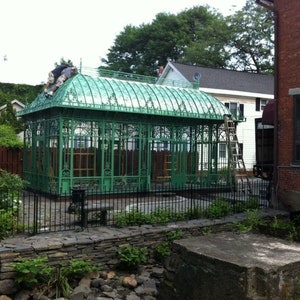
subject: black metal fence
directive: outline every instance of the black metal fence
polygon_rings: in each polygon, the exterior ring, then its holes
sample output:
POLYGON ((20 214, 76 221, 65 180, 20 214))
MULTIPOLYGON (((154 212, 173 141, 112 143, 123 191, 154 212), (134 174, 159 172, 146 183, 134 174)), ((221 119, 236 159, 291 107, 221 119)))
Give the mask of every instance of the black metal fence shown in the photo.
POLYGON ((131 224, 139 224, 151 222, 175 222, 179 220, 183 220, 214 216, 207 213, 217 200, 228 204, 232 213, 241 211, 250 208, 257 204, 257 207, 269 207, 269 182, 254 178, 251 179, 252 193, 248 194, 226 190, 219 186, 212 189, 202 189, 196 185, 191 185, 179 190, 163 188, 154 192, 141 192, 134 191, 123 193, 99 193, 95 190, 86 190, 82 188, 73 188, 71 195, 59 196, 42 193, 35 191, 23 191, 16 195, 9 195, 5 194, 0 195, 0 236, 18 233, 32 234, 70 230, 77 230, 81 228, 103 226, 119 226, 131 224))

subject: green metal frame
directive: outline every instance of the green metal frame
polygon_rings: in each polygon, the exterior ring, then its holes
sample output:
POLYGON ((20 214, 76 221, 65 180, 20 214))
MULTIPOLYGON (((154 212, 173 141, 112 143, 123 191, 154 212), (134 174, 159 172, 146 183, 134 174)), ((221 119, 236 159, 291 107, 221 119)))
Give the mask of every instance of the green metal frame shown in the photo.
POLYGON ((227 142, 223 136, 223 115, 229 113, 226 107, 212 96, 195 90, 154 85, 108 78, 96 78, 79 74, 66 82, 50 100, 41 94, 21 112, 25 122, 23 175, 32 188, 58 194, 70 193, 73 187, 79 186, 104 192, 131 190, 152 190, 167 185, 172 188, 179 188, 192 183, 204 188, 213 186, 221 180, 226 183, 228 164, 226 158, 219 160, 219 146, 227 142))

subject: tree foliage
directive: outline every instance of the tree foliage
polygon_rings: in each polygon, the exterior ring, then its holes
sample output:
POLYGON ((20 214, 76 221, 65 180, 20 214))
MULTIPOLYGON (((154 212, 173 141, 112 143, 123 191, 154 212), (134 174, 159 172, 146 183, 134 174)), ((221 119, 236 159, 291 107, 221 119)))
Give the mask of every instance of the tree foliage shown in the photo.
POLYGON ((272 13, 259 5, 256 5, 254 0, 247 0, 245 7, 233 15, 228 17, 228 23, 232 34, 232 38, 227 46, 230 50, 230 59, 228 65, 229 68, 239 70, 260 73, 273 73, 274 63, 274 21, 272 13))
POLYGON ((18 147, 22 147, 23 143, 22 142, 16 134, 14 128, 8 125, 0 125, 0 146, 9 147, 13 147, 11 148, 18 147))
POLYGON ((190 64, 221 68, 225 68, 262 73, 272 73, 273 69, 274 29, 272 14, 256 4, 254 0, 248 0, 245 7, 231 16, 226 17, 207 6, 200 6, 188 9, 176 15, 164 13, 158 13, 151 24, 143 24, 137 27, 129 25, 117 36, 107 55, 107 68, 119 71, 136 73, 146 75, 156 75, 157 67, 166 65, 169 60, 190 64))
POLYGON ((21 118, 17 118, 16 114, 16 110, 13 107, 12 103, 9 101, 5 104, 7 105, 5 110, 2 111, 0 115, 0 124, 4 125, 8 125, 12 127, 16 133, 21 133, 19 132, 23 131, 23 123, 21 118))
MULTIPOLYGON (((207 54, 217 61, 218 66, 225 67, 224 50, 220 44, 217 47, 217 41, 213 47, 211 40, 227 38, 225 18, 219 14, 211 10, 206 6, 199 6, 192 9, 186 10, 177 15, 163 13, 159 13, 151 24, 144 24, 138 27, 134 26, 126 26, 124 30, 116 38, 114 44, 109 50, 107 63, 109 68, 125 72, 134 72, 146 75, 155 75, 158 66, 164 65, 170 60, 201 64, 207 61, 207 54), (192 54, 197 51, 197 55, 192 54)), ((215 63, 208 62, 213 66, 215 63)))
POLYGON ((37 85, 35 86, 23 84, 1 83, 0 84, 0 105, 6 104, 6 103, 16 99, 21 102, 25 104, 27 103, 31 103, 36 97, 38 93, 40 93, 42 89, 42 85, 37 85))

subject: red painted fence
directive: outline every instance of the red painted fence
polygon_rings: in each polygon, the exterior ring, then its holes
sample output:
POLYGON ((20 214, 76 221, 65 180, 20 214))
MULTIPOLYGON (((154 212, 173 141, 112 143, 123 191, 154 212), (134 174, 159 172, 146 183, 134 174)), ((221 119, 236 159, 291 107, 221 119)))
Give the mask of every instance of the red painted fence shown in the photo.
POLYGON ((0 146, 0 169, 4 169, 8 172, 16 174, 22 176, 22 149, 20 148, 9 148, 0 146))

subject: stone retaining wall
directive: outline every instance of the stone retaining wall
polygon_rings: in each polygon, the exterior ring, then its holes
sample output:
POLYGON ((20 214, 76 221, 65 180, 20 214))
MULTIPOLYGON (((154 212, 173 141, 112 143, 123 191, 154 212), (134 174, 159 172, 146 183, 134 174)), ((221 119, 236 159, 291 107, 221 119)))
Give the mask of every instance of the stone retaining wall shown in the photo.
MULTIPOLYGON (((159 244, 165 240, 167 231, 175 231, 182 230, 184 238, 200 236, 210 228, 211 232, 218 232, 228 230, 233 222, 243 221, 245 218, 245 214, 240 214, 219 220, 208 220, 204 219, 185 222, 180 222, 163 226, 145 226, 125 228, 120 229, 108 227, 86 230, 82 232, 66 232, 47 234, 43 234, 31 237, 16 237, 3 241, 0 246, 0 294, 10 294, 10 289, 14 284, 14 272, 11 264, 15 262, 21 257, 26 259, 30 259, 39 256, 44 257, 48 257, 50 263, 54 265, 72 259, 90 259, 96 264, 101 263, 104 268, 114 268, 118 262, 116 250, 120 245, 129 244, 133 246, 146 247, 150 250, 155 248, 159 244)), ((285 213, 273 210, 264 210, 262 216, 273 216, 285 213)))

